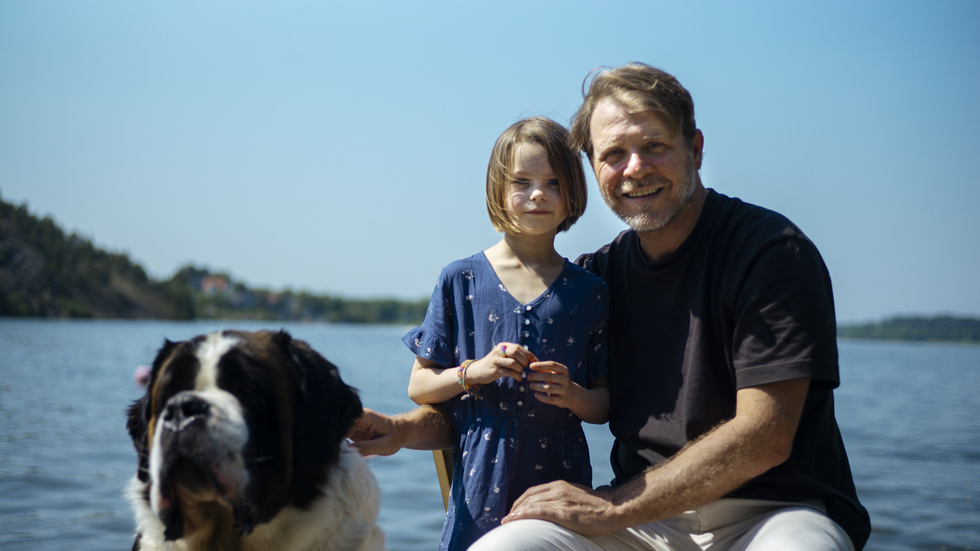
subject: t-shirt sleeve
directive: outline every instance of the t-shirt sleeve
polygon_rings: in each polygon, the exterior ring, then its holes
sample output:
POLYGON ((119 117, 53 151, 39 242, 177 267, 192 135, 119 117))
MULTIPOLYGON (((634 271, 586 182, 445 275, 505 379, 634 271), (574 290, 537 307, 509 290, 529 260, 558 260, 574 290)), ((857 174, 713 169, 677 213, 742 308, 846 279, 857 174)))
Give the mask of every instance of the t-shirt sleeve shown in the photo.
POLYGON ((816 249, 809 240, 799 237, 778 239, 762 248, 750 264, 737 294, 735 330, 732 344, 737 387, 741 388, 794 379, 811 379, 814 388, 823 389, 835 388, 839 383, 836 341, 836 326, 831 285, 828 272, 816 249))

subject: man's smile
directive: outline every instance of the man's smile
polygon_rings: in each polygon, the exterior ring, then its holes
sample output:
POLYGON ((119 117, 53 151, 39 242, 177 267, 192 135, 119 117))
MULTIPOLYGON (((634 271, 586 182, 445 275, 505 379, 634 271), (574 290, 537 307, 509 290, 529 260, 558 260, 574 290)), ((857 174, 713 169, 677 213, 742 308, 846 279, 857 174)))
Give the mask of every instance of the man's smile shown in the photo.
POLYGON ((623 196, 627 198, 633 199, 645 197, 655 195, 664 189, 661 185, 657 187, 646 187, 629 191, 623 192, 623 196))

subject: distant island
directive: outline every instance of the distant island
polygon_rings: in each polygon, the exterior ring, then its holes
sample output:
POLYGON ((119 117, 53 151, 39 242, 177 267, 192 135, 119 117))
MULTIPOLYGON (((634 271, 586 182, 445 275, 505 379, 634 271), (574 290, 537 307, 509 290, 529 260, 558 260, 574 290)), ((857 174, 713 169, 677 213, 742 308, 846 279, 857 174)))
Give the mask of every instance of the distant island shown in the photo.
POLYGON ((191 265, 180 268, 172 277, 161 281, 150 278, 144 269, 125 254, 106 251, 94 245, 91 240, 76 234, 67 234, 49 217, 40 218, 30 213, 26 205, 15 205, 0 199, 0 316, 63 318, 192 320, 197 319, 317 321, 338 323, 419 324, 423 319, 429 300, 403 301, 393 299, 355 300, 291 290, 278 291, 250 288, 226 273, 191 265))
POLYGON ((845 338, 883 340, 957 342, 966 343, 980 343, 980 319, 947 315, 929 317, 919 316, 897 316, 878 322, 862 324, 844 325, 838 327, 838 337, 845 338))
MULTIPOLYGON (((40 218, 30 213, 27 205, 15 205, 0 199, 0 316, 64 318, 93 318, 190 320, 198 319, 316 321, 336 323, 419 324, 424 316, 429 300, 405 301, 391 299, 357 300, 290 290, 278 291, 250 288, 227 273, 192 265, 184 266, 168 279, 155 280, 125 254, 106 251, 94 245, 90 239, 74 234, 67 234, 49 217, 40 218)), ((980 319, 941 315, 896 317, 873 323, 842 325, 837 328, 840 338, 980 343, 980 319)))

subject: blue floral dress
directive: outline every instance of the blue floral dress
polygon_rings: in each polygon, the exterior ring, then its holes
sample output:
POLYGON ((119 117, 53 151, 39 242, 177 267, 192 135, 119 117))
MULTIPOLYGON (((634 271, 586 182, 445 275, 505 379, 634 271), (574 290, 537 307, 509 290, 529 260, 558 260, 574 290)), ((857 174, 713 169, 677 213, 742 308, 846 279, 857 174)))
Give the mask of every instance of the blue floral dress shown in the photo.
MULTIPOLYGON (((608 291, 604 281, 566 260, 561 274, 543 294, 528 304, 521 304, 504 287, 483 252, 468 258, 456 261, 444 268, 434 291, 422 326, 409 331, 402 340, 416 355, 448 368, 460 365, 466 359, 481 359, 502 341, 522 344, 540 360, 554 360, 568 366, 572 380, 583 386, 606 374, 606 329, 608 321, 608 291)), ((538 401, 526 383, 505 377, 480 388, 479 399, 462 394, 447 402, 454 430, 453 459, 454 471, 447 514, 439 550, 463 550, 491 528, 498 526, 516 499, 529 487, 560 479, 591 486, 592 475, 588 448, 580 421, 571 411, 538 401)))

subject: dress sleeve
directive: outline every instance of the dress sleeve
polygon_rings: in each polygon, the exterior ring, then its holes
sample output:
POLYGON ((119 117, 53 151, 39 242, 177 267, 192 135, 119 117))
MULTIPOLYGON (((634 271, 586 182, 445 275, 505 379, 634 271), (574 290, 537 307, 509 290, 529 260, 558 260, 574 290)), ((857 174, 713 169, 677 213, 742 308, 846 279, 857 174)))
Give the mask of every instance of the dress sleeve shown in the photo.
POLYGON ((454 343, 454 336, 455 318, 452 283, 444 270, 440 277, 431 297, 423 324, 408 331, 402 340, 407 347, 418 356, 432 361, 444 367, 452 367, 457 364, 454 343))

